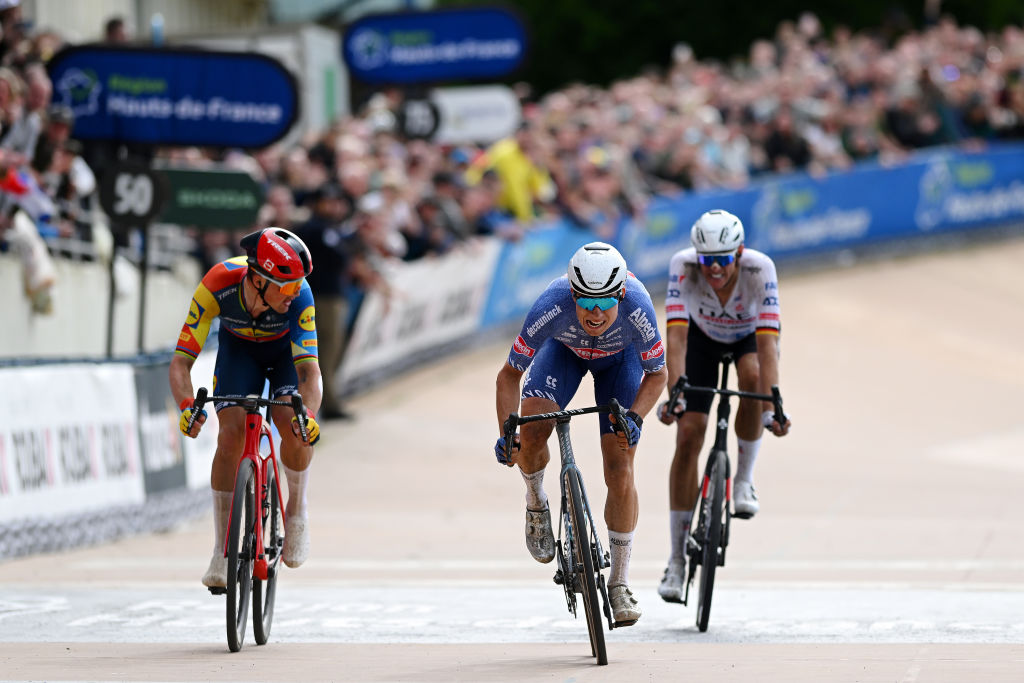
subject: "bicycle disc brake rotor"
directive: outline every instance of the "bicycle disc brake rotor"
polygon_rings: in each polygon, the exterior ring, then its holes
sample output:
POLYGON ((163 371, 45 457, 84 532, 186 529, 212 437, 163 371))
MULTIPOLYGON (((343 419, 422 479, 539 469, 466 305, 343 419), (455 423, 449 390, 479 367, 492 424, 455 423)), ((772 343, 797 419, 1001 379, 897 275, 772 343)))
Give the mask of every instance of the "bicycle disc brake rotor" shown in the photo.
POLYGON ((576 600, 574 587, 575 581, 575 575, 566 562, 566 554, 569 550, 567 541, 556 544, 556 560, 558 564, 558 573, 560 580, 556 577, 556 581, 562 585, 565 595, 568 610, 575 618, 576 614, 576 600))

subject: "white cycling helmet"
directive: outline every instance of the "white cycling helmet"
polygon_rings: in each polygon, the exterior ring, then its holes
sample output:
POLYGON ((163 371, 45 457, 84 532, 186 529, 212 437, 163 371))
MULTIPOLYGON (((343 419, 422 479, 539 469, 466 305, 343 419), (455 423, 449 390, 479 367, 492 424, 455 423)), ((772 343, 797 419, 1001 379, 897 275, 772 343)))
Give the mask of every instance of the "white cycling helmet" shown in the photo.
POLYGON ((723 210, 711 210, 700 216, 691 228, 691 241, 698 253, 707 254, 718 254, 735 252, 744 242, 744 229, 740 220, 734 215, 723 210))
POLYGON ((592 242, 578 249, 571 259, 568 269, 568 276, 572 289, 577 295, 585 297, 595 297, 618 296, 625 283, 628 272, 625 260, 615 248, 603 242, 592 242))

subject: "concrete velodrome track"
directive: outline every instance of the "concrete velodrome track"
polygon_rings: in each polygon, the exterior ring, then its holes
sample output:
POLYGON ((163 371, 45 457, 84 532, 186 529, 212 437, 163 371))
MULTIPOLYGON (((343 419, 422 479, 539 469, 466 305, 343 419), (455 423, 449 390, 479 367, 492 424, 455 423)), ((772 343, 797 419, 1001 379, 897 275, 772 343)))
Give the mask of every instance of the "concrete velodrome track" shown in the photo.
MULTIPOLYGON (((358 421, 326 424, 310 490, 314 554, 305 566, 282 574, 269 644, 255 647, 250 630, 242 653, 227 652, 222 599, 210 596, 199 583, 213 541, 209 516, 165 534, 131 538, 108 546, 0 563, 0 680, 97 681, 743 681, 1020 681, 1024 679, 1024 431, 1020 407, 1024 397, 1024 239, 1017 239, 812 273, 782 274, 782 391, 795 427, 786 439, 766 438, 756 474, 763 511, 752 521, 735 520, 727 565, 718 575, 710 629, 703 635, 694 626, 695 608, 662 603, 654 591, 667 555, 667 475, 673 431, 649 419, 637 457, 641 510, 630 581, 646 613, 636 626, 608 633, 609 667, 592 665, 584 620, 571 620, 549 566, 531 561, 522 542, 523 484, 518 474, 494 463, 493 381, 508 348, 505 343, 485 346, 400 378, 352 402, 358 421)), ((593 417, 573 422, 578 459, 598 508, 603 496, 593 417)), ((548 492, 555 494, 557 479, 549 468, 548 492)), ((591 401, 587 382, 578 406, 591 401)))

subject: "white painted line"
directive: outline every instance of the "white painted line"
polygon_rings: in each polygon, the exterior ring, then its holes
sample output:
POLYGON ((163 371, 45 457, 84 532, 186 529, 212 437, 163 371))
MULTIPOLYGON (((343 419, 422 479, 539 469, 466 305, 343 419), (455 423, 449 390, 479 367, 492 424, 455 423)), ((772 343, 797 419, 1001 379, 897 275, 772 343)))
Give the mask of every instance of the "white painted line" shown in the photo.
MULTIPOLYGON (((645 614, 638 626, 609 633, 610 642, 845 643, 1024 643, 1024 592, 834 589, 748 589, 723 585, 716 589, 711 629, 703 635, 694 627, 695 607, 667 604, 658 599, 652 585, 635 591, 645 614)), ((280 583, 275 611, 274 638, 275 642, 428 643, 582 642, 586 637, 585 621, 568 615, 562 592, 555 586, 485 588, 353 587, 302 587, 280 583)), ((50 590, 38 593, 0 591, 0 642, 224 642, 224 598, 207 595, 197 586, 187 590, 158 590, 144 588, 50 590)))
MULTIPOLYGON (((729 560, 727 569, 777 571, 842 571, 846 570, 871 571, 945 572, 950 571, 1024 571, 1024 559, 999 559, 987 560, 965 559, 917 560, 757 560, 753 561, 729 560)), ((397 572, 420 571, 514 571, 524 566, 532 566, 518 560, 477 560, 465 559, 447 560, 321 559, 313 558, 304 565, 315 570, 331 569, 342 571, 380 571, 397 572)), ((107 570, 121 568, 144 569, 177 569, 197 566, 196 558, 170 557, 133 557, 69 561, 68 566, 76 570, 107 570)), ((654 562, 633 560, 630 569, 664 570, 664 562, 654 562)))

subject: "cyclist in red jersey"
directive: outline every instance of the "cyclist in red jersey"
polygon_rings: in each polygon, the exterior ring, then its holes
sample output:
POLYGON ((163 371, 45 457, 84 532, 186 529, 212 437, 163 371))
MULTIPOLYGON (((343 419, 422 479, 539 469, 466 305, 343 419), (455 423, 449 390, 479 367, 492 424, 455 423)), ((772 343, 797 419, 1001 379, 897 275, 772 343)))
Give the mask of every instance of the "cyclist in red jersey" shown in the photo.
MULTIPOLYGON (((321 404, 321 372, 318 364, 314 300, 305 278, 313 269, 308 247, 292 232, 272 227, 249 234, 240 241, 248 256, 229 259, 212 267, 197 287, 170 366, 169 379, 172 393, 181 411, 180 429, 194 439, 206 419, 206 410, 200 412, 190 432, 185 432, 195 404, 190 372, 215 319, 220 319, 219 342, 212 393, 223 395, 261 394, 267 380, 274 398, 300 393, 308 412, 307 429, 310 443, 302 442, 296 418, 289 408, 274 406, 270 414, 281 436, 281 459, 288 486, 283 561, 290 567, 300 567, 309 554, 306 491, 309 467, 320 429, 314 417, 321 404)), ((226 587, 227 563, 223 550, 233 492, 235 471, 244 446, 245 412, 243 407, 215 403, 220 427, 211 473, 215 531, 214 553, 202 581, 207 587, 226 587)))

